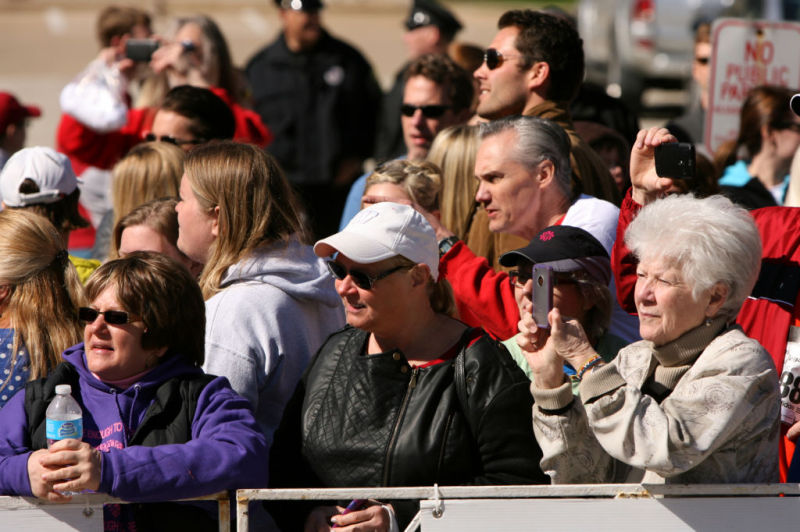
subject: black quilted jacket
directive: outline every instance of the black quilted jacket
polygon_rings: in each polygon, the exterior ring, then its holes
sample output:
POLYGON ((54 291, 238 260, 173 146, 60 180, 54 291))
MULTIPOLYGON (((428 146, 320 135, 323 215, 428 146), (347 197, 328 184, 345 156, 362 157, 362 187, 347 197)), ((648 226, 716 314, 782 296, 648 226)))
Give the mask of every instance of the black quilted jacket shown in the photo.
POLYGON ((348 327, 329 338, 314 358, 285 414, 272 448, 270 478, 272 487, 300 487, 413 486, 482 484, 487 485, 549 483, 549 479, 539 468, 541 453, 532 431, 530 383, 502 346, 481 332, 470 330, 463 336, 461 349, 465 362, 466 404, 461 404, 454 381, 454 359, 420 369, 412 369, 399 351, 364 356, 368 333, 348 327))

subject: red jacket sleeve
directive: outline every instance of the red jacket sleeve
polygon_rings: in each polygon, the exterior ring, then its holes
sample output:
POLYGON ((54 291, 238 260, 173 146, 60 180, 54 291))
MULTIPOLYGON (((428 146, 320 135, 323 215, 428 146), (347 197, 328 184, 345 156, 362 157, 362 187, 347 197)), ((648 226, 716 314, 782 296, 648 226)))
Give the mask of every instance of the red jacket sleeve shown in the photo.
POLYGON ((234 140, 242 142, 256 145, 263 148, 270 144, 273 139, 273 135, 263 122, 259 114, 252 110, 243 107, 232 100, 226 90, 218 87, 210 87, 210 90, 228 104, 234 116, 235 124, 234 140))
POLYGON ((58 151, 69 157, 76 175, 81 175, 87 167, 92 166, 103 169, 110 169, 135 145, 142 141, 144 131, 150 127, 155 113, 155 109, 130 109, 128 113, 127 124, 119 130, 107 133, 99 133, 89 128, 71 116, 63 113, 57 131, 56 146, 58 151))
POLYGON ((504 340, 515 335, 518 329, 519 312, 507 274, 493 270, 485 258, 477 256, 460 240, 440 260, 440 275, 450 283, 453 289, 460 319, 469 326, 482 327, 494 337, 504 340))
POLYGON ((612 251, 611 259, 618 301, 622 309, 632 314, 636 313, 634 298, 634 291, 636 280, 636 269, 638 262, 633 254, 626 246, 624 240, 624 235, 628 227, 642 207, 632 199, 630 188, 622 201, 616 232, 616 237, 612 251))

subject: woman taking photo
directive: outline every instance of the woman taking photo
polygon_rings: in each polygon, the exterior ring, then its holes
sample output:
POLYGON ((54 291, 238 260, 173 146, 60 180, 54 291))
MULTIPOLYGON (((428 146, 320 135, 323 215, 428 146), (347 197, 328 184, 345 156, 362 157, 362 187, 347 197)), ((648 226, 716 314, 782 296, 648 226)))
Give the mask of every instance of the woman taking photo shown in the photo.
MULTIPOLYGON (((671 196, 646 205, 628 228, 624 241, 638 259, 635 301, 643 340, 621 350, 613 362, 607 364, 595 353, 579 323, 552 310, 549 317, 552 332, 545 349, 527 355, 534 374, 534 431, 543 450, 542 466, 556 483, 630 482, 683 483, 765 483, 778 481, 779 390, 776 371, 768 353, 733 322, 758 277, 761 253, 760 236, 748 212, 718 195, 699 200, 690 196, 671 196), (581 399, 574 398, 562 367, 565 361, 577 370, 581 399)), ((674 139, 665 129, 640 132, 632 159, 636 200, 641 191, 636 183, 659 181, 652 167, 653 146, 674 139)))
POLYGON ((313 354, 329 334, 344 325, 344 313, 324 264, 306 243, 301 209, 289 184, 274 159, 258 147, 232 142, 221 142, 195 148, 187 157, 180 189, 181 200, 177 206, 179 229, 178 248, 192 260, 204 265, 199 281, 206 301, 207 314, 204 369, 211 374, 226 376, 235 390, 248 399, 269 442, 280 420, 284 407, 313 354))
POLYGON ((0 409, 30 380, 45 377, 61 362, 61 352, 80 341, 81 329, 76 309, 85 303, 83 290, 74 267, 68 258, 61 235, 47 219, 26 210, 8 208, 0 211, 0 371, 0 409))
MULTIPOLYGON (((224 378, 205 375, 199 368, 203 361, 204 302, 195 281, 185 268, 161 254, 138 252, 102 265, 89 279, 86 289, 90 304, 78 311, 84 326, 84 342, 65 351, 62 362, 49 377, 32 382, 0 411, 0 494, 35 496, 59 503, 71 500, 64 492, 97 491, 129 501, 160 501, 195 497, 229 489, 263 486, 266 480, 265 441, 245 401, 232 390, 224 378), (68 384, 83 413, 84 438, 59 440, 48 449, 45 433, 45 412, 59 384, 68 384)), ((202 509, 189 505, 125 506, 115 509, 105 506, 106 529, 115 530, 217 529, 202 509)))
MULTIPOLYGON (((370 206, 358 213, 343 231, 316 243, 314 252, 323 257, 335 256, 327 263, 347 313, 348 327, 329 337, 312 361, 284 415, 271 455, 271 486, 328 487, 546 483, 546 478, 538 467, 539 451, 531 429, 528 381, 503 347, 480 329, 471 329, 452 317, 454 304, 448 283, 438 279, 438 249, 434 231, 421 215, 409 206, 386 202, 370 206)), ((336 507, 319 507, 308 516, 307 530, 329 530, 332 516, 339 526, 359 524, 369 529, 387 530, 389 515, 379 503, 341 516, 336 507)), ((287 528, 295 528, 307 518, 302 510, 295 513, 285 507, 273 515, 287 528)), ((406 525, 416 510, 407 504, 394 504, 401 527, 406 525)))

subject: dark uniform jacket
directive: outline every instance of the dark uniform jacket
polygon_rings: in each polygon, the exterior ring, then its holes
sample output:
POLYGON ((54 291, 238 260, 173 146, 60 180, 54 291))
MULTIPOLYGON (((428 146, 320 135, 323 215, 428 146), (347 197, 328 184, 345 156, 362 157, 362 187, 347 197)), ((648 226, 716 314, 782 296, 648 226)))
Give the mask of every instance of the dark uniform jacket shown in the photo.
POLYGON ((332 183, 341 160, 352 157, 363 159, 372 154, 378 109, 381 92, 369 64, 356 49, 323 31, 321 38, 311 50, 299 53, 289 51, 283 33, 275 41, 256 54, 247 64, 246 73, 253 91, 254 107, 276 138, 266 150, 275 156, 291 182, 304 185, 319 185, 332 183))

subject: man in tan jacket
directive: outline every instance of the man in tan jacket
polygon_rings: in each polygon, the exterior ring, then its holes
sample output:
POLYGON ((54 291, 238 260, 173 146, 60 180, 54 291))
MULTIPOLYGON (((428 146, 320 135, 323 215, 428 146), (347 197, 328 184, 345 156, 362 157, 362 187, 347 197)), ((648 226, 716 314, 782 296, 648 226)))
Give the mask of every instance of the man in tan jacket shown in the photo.
MULTIPOLYGON (((576 198, 581 192, 619 205, 621 198, 604 162, 576 133, 568 109, 570 103, 576 96, 584 75, 584 58, 581 39, 573 26, 561 18, 530 10, 512 10, 503 14, 498 21, 499 31, 486 51, 484 63, 473 74, 479 84, 479 100, 477 111, 482 118, 493 120, 507 116, 521 114, 549 119, 557 123, 567 132, 571 142, 572 192, 576 198)), ((466 243, 476 254, 486 256, 492 264, 505 251, 523 246, 528 242, 506 235, 491 235, 485 212, 479 211, 471 227, 466 243)))

